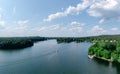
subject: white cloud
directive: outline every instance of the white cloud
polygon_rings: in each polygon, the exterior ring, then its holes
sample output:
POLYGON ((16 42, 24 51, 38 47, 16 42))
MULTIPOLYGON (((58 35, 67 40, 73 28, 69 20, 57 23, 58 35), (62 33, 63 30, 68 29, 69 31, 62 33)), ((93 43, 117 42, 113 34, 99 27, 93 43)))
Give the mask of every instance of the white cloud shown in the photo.
POLYGON ((82 23, 75 21, 74 21, 70 23, 70 27, 69 30, 77 33, 78 32, 82 32, 83 31, 83 27, 85 24, 86 23, 82 23))
POLYGON ((29 22, 29 20, 25 20, 21 21, 19 21, 16 23, 22 26, 27 25, 29 22))
POLYGON ((30 30, 26 27, 8 27, 0 31, 1 36, 8 36, 6 37, 11 36, 27 36, 27 33, 25 33, 29 31, 30 30))
POLYGON ((110 19, 115 19, 119 20, 120 18, 120 0, 83 0, 83 2, 78 4, 75 6, 70 6, 65 10, 63 12, 59 12, 52 14, 49 15, 47 19, 44 19, 44 21, 51 21, 58 18, 67 16, 71 14, 71 15, 74 14, 79 14, 80 12, 80 11, 88 9, 87 10, 87 11, 90 16, 102 18, 101 19, 99 22, 99 24, 102 24, 106 21, 110 19))
POLYGON ((5 21, 0 21, 0 26, 3 26, 1 27, 5 26, 5 21))
POLYGON ((42 20, 45 21, 51 21, 57 18, 63 17, 64 16, 68 16, 62 12, 58 12, 54 14, 50 14, 47 19, 42 20))
POLYGON ((66 10, 62 12, 58 12, 54 14, 50 14, 47 19, 44 19, 44 21, 51 21, 58 18, 62 17, 67 16, 70 14, 79 14, 80 11, 83 10, 89 6, 92 1, 88 0, 83 0, 83 2, 78 4, 77 5, 76 7, 72 6, 69 6, 66 10))
POLYGON ((49 27, 49 29, 56 30, 60 29, 60 25, 58 24, 59 25, 54 25, 49 27))
POLYGON ((37 31, 47 31, 48 29, 48 31, 52 30, 52 31, 60 29, 60 25, 58 24, 56 25, 47 26, 43 26, 35 29, 37 29, 37 31))
POLYGON ((115 28, 110 29, 113 31, 118 31, 118 28, 115 27, 115 28))
POLYGON ((44 36, 42 35, 47 36, 51 36, 53 37, 56 36, 54 37, 59 36, 59 37, 63 36, 61 37, 66 36, 80 36, 80 34, 81 34, 83 30, 83 26, 73 26, 70 24, 66 26, 65 26, 61 24, 58 24, 54 25, 46 26, 42 26, 35 28, 31 29, 33 33, 34 32, 35 32, 34 35, 38 34, 36 35, 40 35, 44 36))
POLYGON ((91 29, 86 30, 85 34, 86 32, 86 35, 91 36, 99 35, 106 34, 107 34, 108 31, 104 29, 98 25, 93 26, 91 29))
POLYGON ((75 33, 79 32, 82 32, 83 28, 81 27, 75 27, 68 29, 73 32, 77 32, 75 33))
MULTIPOLYGON (((13 24, 9 27, 8 25, 7 27, 9 28, 7 28, 1 32, 0 31, 1 36, 3 32, 4 34, 9 35, 17 35, 19 34, 24 35, 28 34, 26 35, 36 35, 53 36, 81 36, 79 35, 83 36, 83 34, 90 35, 96 35, 110 33, 108 34, 113 33, 115 33, 117 30, 117 34, 119 29, 116 27, 112 28, 108 30, 105 29, 100 26, 102 25, 96 25, 89 29, 90 28, 86 28, 90 30, 89 31, 84 29, 84 25, 86 24, 82 23, 81 23, 77 21, 75 21, 68 23, 71 25, 62 26, 58 24, 56 25, 44 26, 36 27, 32 27, 32 28, 27 26, 27 25, 29 22, 29 20, 22 20, 20 21, 16 21, 15 25, 17 26, 12 26, 13 24)), ((83 0, 82 3, 80 3, 75 6, 68 6, 68 8, 64 9, 62 7, 62 11, 61 12, 57 12, 53 14, 51 14, 45 19, 43 20, 46 21, 50 21, 54 20, 58 18, 64 17, 70 15, 77 15, 83 10, 85 10, 90 16, 102 19, 96 24, 102 24, 106 22, 107 20, 111 19, 115 19, 120 20, 120 0, 83 0)), ((4 21, 0 21, 0 26, 5 26, 6 22, 4 21)), ((13 10, 13 12, 16 12, 16 7, 14 7, 13 10)), ((2 9, 3 8, 0 8, 0 13, 2 9)), ((0 16, 1 17, 2 17, 1 13, 0 16)))
POLYGON ((101 24, 105 23, 105 19, 101 19, 99 22, 99 24, 101 24))
POLYGON ((36 30, 37 29, 37 31, 42 31, 46 30, 46 27, 39 27, 41 28, 35 28, 32 30, 36 30))
POLYGON ((98 25, 96 25, 90 30, 95 33, 95 32, 99 32, 102 33, 107 31, 105 30, 98 25))
MULTIPOLYGON (((42 32, 46 32, 48 35, 48 31, 50 33, 51 31, 52 35, 54 32, 54 34, 58 33, 59 34, 64 34, 61 36, 68 34, 66 33, 73 33, 71 34, 75 33, 81 33, 83 30, 84 23, 81 23, 79 22, 74 21, 72 22, 68 25, 66 26, 62 26, 64 25, 58 24, 54 25, 46 26, 39 27, 34 29, 36 31, 42 32)), ((69 34, 69 35, 70 35, 70 34, 69 34)))
POLYGON ((82 23, 76 21, 74 21, 69 24, 72 26, 84 26, 86 24, 82 23))
POLYGON ((25 21, 21 21, 9 22, 9 23, 6 21, 0 21, 0 32, 1 36, 25 36, 28 34, 26 33, 30 31, 28 30, 32 28, 30 28, 26 25, 30 22, 27 20, 23 20, 25 21))
POLYGON ((114 19, 119 19, 120 15, 120 0, 95 0, 95 1, 91 6, 90 4, 90 8, 88 10, 89 15, 95 17, 101 17, 103 19, 105 19, 100 21, 100 23, 105 22, 105 21, 104 20, 114 19))

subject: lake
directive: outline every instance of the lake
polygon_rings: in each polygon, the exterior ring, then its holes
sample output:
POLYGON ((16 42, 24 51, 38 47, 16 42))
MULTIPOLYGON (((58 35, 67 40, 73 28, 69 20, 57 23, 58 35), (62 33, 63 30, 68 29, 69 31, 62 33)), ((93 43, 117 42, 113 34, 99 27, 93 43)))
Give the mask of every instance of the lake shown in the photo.
POLYGON ((97 59, 89 59, 87 55, 88 53, 88 48, 90 47, 91 43, 85 43, 87 42, 81 43, 73 43, 75 42, 69 43, 63 43, 59 44, 55 41, 57 40, 47 40, 49 41, 44 41, 35 43, 33 47, 31 47, 19 50, 14 50, 10 51, 6 50, 7 51, 0 50, 0 74, 120 74, 120 64, 110 63, 106 61, 104 61, 97 59))

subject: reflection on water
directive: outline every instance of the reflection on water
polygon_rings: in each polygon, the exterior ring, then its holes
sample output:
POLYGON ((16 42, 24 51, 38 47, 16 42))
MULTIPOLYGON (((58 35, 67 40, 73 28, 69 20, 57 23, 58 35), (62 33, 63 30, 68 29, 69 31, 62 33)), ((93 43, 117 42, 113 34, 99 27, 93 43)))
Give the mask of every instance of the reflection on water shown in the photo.
POLYGON ((120 74, 120 63, 112 63, 112 67, 116 68, 117 73, 115 74, 120 74))
POLYGON ((0 74, 120 74, 120 64, 116 63, 109 63, 109 62, 97 59, 90 59, 87 57, 87 53, 88 49, 91 44, 92 43, 73 43, 75 42, 69 43, 65 43, 57 44, 56 40, 49 40, 47 41, 39 42, 35 43, 35 44, 33 47, 27 48, 21 50, 13 51, 6 51, 0 50, 0 74))
POLYGON ((102 65, 107 67, 110 66, 110 62, 106 61, 107 60, 103 60, 96 58, 92 59, 98 64, 102 65))

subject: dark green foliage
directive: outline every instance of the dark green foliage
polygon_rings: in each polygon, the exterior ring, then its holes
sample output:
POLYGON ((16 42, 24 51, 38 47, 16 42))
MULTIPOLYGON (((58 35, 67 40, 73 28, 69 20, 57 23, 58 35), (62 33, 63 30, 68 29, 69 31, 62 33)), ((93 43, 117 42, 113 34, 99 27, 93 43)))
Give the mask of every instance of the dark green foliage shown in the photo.
POLYGON ((110 41, 104 42, 106 41, 96 41, 89 49, 88 54, 91 55, 95 55, 97 57, 101 57, 106 59, 110 59, 112 61, 116 62, 120 62, 120 47, 119 42, 110 41))
POLYGON ((0 49, 17 49, 24 48, 28 47, 33 46, 34 42, 46 40, 48 39, 44 37, 6 37, 2 38, 1 36, 0 41, 0 49))
POLYGON ((104 46, 103 45, 103 49, 109 50, 112 51, 116 49, 116 45, 115 44, 110 42, 106 42, 104 46))
POLYGON ((26 37, 29 39, 34 42, 43 41, 48 39, 48 38, 36 36, 37 37, 26 37))
POLYGON ((15 38, 16 39, 12 38, 10 39, 5 39, 0 41, 0 48, 3 49, 18 49, 28 47, 33 45, 33 42, 29 39, 21 39, 17 38, 19 39, 15 38))
POLYGON ((82 42, 92 42, 94 39, 94 37, 86 37, 76 38, 78 37, 74 38, 75 37, 71 38, 73 37, 67 37, 69 38, 65 37, 67 38, 62 37, 64 38, 56 38, 58 43, 64 43, 77 42, 77 43, 82 42))
POLYGON ((100 57, 103 57, 107 59, 110 59, 111 57, 111 53, 109 51, 105 50, 101 53, 104 54, 100 57))
POLYGON ((120 35, 99 35, 101 36, 96 36, 82 37, 57 37, 53 39, 57 39, 57 42, 60 43, 64 43, 77 42, 77 43, 80 42, 87 42, 100 41, 108 42, 113 41, 113 42, 117 41, 120 42, 120 35))
POLYGON ((74 39, 70 38, 58 38, 57 41, 59 43, 64 43, 62 42, 69 43, 74 41, 74 39))

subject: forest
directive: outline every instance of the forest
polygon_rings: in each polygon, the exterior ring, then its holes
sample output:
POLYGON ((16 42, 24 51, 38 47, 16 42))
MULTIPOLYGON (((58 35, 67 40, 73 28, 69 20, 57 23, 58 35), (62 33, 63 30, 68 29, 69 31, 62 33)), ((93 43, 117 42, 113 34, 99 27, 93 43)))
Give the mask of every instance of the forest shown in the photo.
POLYGON ((91 42, 91 43, 95 40, 100 40, 105 41, 110 40, 108 41, 113 40, 115 40, 120 42, 120 35, 102 35, 98 36, 94 36, 82 37, 60 37, 56 38, 57 42, 60 43, 64 43, 77 42, 77 43, 82 42, 91 42))
POLYGON ((0 49, 4 50, 3 49, 9 50, 14 49, 19 49, 28 47, 33 46, 35 42, 40 41, 46 40, 46 38, 42 37, 1 37, 0 40, 0 49))

